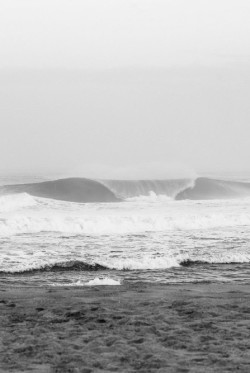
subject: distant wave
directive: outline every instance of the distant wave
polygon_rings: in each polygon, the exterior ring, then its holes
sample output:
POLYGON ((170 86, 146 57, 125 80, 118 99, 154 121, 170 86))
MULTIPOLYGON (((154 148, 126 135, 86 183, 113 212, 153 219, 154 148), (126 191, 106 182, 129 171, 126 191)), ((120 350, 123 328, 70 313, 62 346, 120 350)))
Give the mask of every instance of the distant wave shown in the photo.
POLYGON ((97 181, 92 180, 83 178, 69 178, 65 179, 61 179, 53 181, 49 181, 29 184, 5 185, 7 186, 0 187, 0 194, 28 193, 33 196, 65 201, 84 203, 93 202, 116 202, 121 199, 117 198, 113 192, 105 186, 97 181))
POLYGON ((23 193, 27 193, 33 196, 80 203, 89 202, 115 202, 124 200, 130 198, 143 197, 162 196, 166 196, 173 199, 178 193, 193 185, 193 181, 188 179, 164 180, 94 180, 83 178, 68 178, 58 180, 27 184, 7 185, 0 187, 0 193, 4 194, 23 193))
MULTIPOLYGON (((92 202, 96 203, 103 202, 117 202, 126 200, 137 201, 160 201, 169 198, 179 200, 189 199, 194 200, 223 199, 236 198, 250 196, 250 183, 242 182, 219 180, 201 177, 194 180, 189 179, 163 180, 94 180, 82 178, 71 178, 28 184, 7 185, 0 187, 0 194, 4 195, 26 193, 26 202, 22 202, 18 201, 18 203, 32 203, 27 199, 27 194, 32 196, 72 202, 87 203, 92 202)), ((2 206, 0 205, 0 211, 2 206)))
POLYGON ((237 198, 250 196, 250 183, 245 182, 241 182, 220 180, 205 178, 197 178, 193 186, 189 187, 182 191, 177 194, 175 198, 177 200, 182 200, 186 199, 195 200, 224 199, 237 198))

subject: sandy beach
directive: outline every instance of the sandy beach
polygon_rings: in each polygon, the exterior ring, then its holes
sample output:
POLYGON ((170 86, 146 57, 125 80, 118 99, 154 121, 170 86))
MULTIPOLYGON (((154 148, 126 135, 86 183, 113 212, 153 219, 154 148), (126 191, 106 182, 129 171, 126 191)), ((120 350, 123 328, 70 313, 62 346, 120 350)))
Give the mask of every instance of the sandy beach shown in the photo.
POLYGON ((0 293, 1 352, 0 357, 0 372, 79 372, 83 373, 98 372, 236 372, 250 372, 250 290, 248 285, 205 284, 169 285, 140 284, 125 284, 120 286, 36 288, 6 287, 2 286, 0 293))

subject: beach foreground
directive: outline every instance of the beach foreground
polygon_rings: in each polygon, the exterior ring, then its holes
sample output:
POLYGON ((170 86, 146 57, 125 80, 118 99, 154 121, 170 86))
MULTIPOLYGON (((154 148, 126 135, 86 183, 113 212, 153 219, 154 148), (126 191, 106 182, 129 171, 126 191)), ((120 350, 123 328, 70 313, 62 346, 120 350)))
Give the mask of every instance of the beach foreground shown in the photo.
POLYGON ((2 286, 0 293, 0 331, 1 339, 0 372, 79 372, 83 373, 102 372, 250 372, 250 285, 214 284, 159 285, 139 283, 117 286, 81 287, 61 287, 29 288, 2 286))

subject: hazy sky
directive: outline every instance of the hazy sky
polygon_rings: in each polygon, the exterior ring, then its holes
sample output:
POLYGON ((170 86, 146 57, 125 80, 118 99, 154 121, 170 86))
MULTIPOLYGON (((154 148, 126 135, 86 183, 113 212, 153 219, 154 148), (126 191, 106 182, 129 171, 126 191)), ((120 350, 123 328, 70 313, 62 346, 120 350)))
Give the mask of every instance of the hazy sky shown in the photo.
POLYGON ((179 163, 195 169, 249 170, 250 148, 250 0, 6 0, 0 0, 0 165, 1 170, 46 170, 80 170, 89 164, 124 166, 153 162, 169 165, 179 163))

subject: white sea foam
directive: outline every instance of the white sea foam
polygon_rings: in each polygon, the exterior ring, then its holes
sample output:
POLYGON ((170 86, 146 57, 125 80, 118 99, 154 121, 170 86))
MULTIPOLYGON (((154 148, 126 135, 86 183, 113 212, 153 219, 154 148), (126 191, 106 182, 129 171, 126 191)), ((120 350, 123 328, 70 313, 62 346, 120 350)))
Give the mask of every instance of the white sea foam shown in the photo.
POLYGON ((109 258, 109 260, 101 260, 99 264, 111 269, 122 270, 144 270, 165 269, 175 267, 179 267, 180 263, 188 258, 186 255, 178 256, 175 257, 171 255, 167 255, 159 258, 155 258, 151 255, 144 255, 143 257, 131 258, 130 259, 126 258, 109 258))
POLYGON ((86 283, 86 285, 91 286, 108 285, 121 285, 121 281, 112 279, 113 278, 104 277, 106 278, 99 278, 97 277, 93 279, 86 283))
POLYGON ((145 196, 146 195, 142 195, 135 197, 127 198, 126 201, 129 202, 148 202, 146 203, 153 202, 165 202, 173 199, 170 197, 166 195, 157 195, 155 192, 151 191, 150 190, 149 195, 145 196))
POLYGON ((87 282, 79 279, 79 280, 71 282, 72 283, 52 283, 52 286, 68 287, 72 287, 94 286, 119 286, 121 285, 121 281, 119 280, 115 280, 109 277, 101 278, 100 278, 97 277, 92 280, 90 280, 87 282))
POLYGON ((163 198, 174 199, 177 194, 182 191, 189 187, 194 186, 194 179, 168 179, 166 180, 100 180, 98 181, 107 187, 117 196, 124 199, 128 199, 137 200, 134 198, 140 198, 141 202, 143 197, 150 197, 151 201, 155 201, 157 197, 163 198))
MULTIPOLYGON (((250 254, 246 248, 230 250, 231 252, 226 248, 218 250, 214 249, 209 249, 205 246, 198 251, 189 249, 185 250, 178 248, 170 250, 166 248, 161 247, 161 257, 154 257, 149 253, 141 253, 138 249, 135 253, 129 245, 117 258, 113 256, 112 251, 108 252, 107 248, 104 243, 103 251, 95 249, 95 259, 89 260, 85 259, 86 253, 86 249, 69 253, 71 258, 78 257, 78 260, 91 265, 99 264, 106 268, 99 270, 109 272, 113 270, 118 271, 153 271, 164 270, 172 268, 177 268, 184 264, 206 263, 215 264, 246 263, 250 263, 250 254)), ((64 271, 78 273, 77 268, 71 269, 70 265, 67 269, 66 260, 64 267, 61 262, 65 259, 66 254, 65 249, 54 250, 52 256, 52 251, 49 247, 44 251, 34 251, 31 256, 30 252, 23 249, 19 257, 18 252, 4 254, 5 259, 1 260, 0 271, 12 273, 18 273, 30 271, 34 272, 38 270, 48 274, 56 265, 66 268, 64 271)), ((79 285, 85 285, 86 281, 79 280, 79 285)), ((80 270, 83 274, 89 270, 80 270)), ((67 252, 71 249, 67 247, 67 252)), ((70 257, 68 261, 70 264, 70 257)))
POLYGON ((34 198, 28 194, 24 193, 19 193, 21 194, 4 195, 0 195, 0 213, 12 211, 27 207, 35 206, 37 203, 35 199, 36 198, 34 198))
POLYGON ((230 253, 223 251, 225 252, 219 253, 211 253, 209 256, 209 253, 198 256, 193 259, 196 261, 198 261, 213 264, 220 264, 241 263, 250 263, 250 253, 244 253, 238 252, 230 253))
MULTIPOLYGON (((118 206, 103 208, 103 210, 92 210, 88 208, 73 212, 65 210, 59 211, 42 210, 34 211, 31 209, 23 212, 23 199, 18 209, 15 201, 13 204, 14 213, 1 214, 0 225, 0 235, 5 236, 23 233, 56 232, 78 234, 92 234, 96 235, 107 234, 127 234, 147 232, 164 232, 180 230, 208 229, 220 227, 250 226, 250 211, 249 207, 242 208, 237 211, 233 207, 222 209, 214 208, 206 209, 202 208, 198 209, 194 206, 190 209, 186 208, 174 208, 170 205, 164 204, 157 211, 151 206, 141 207, 132 206, 131 210, 119 210, 118 206)), ((5 207, 7 212, 11 212, 11 200, 9 200, 5 207)), ((30 207, 35 204, 33 200, 26 199, 25 203, 30 203, 30 207)))

